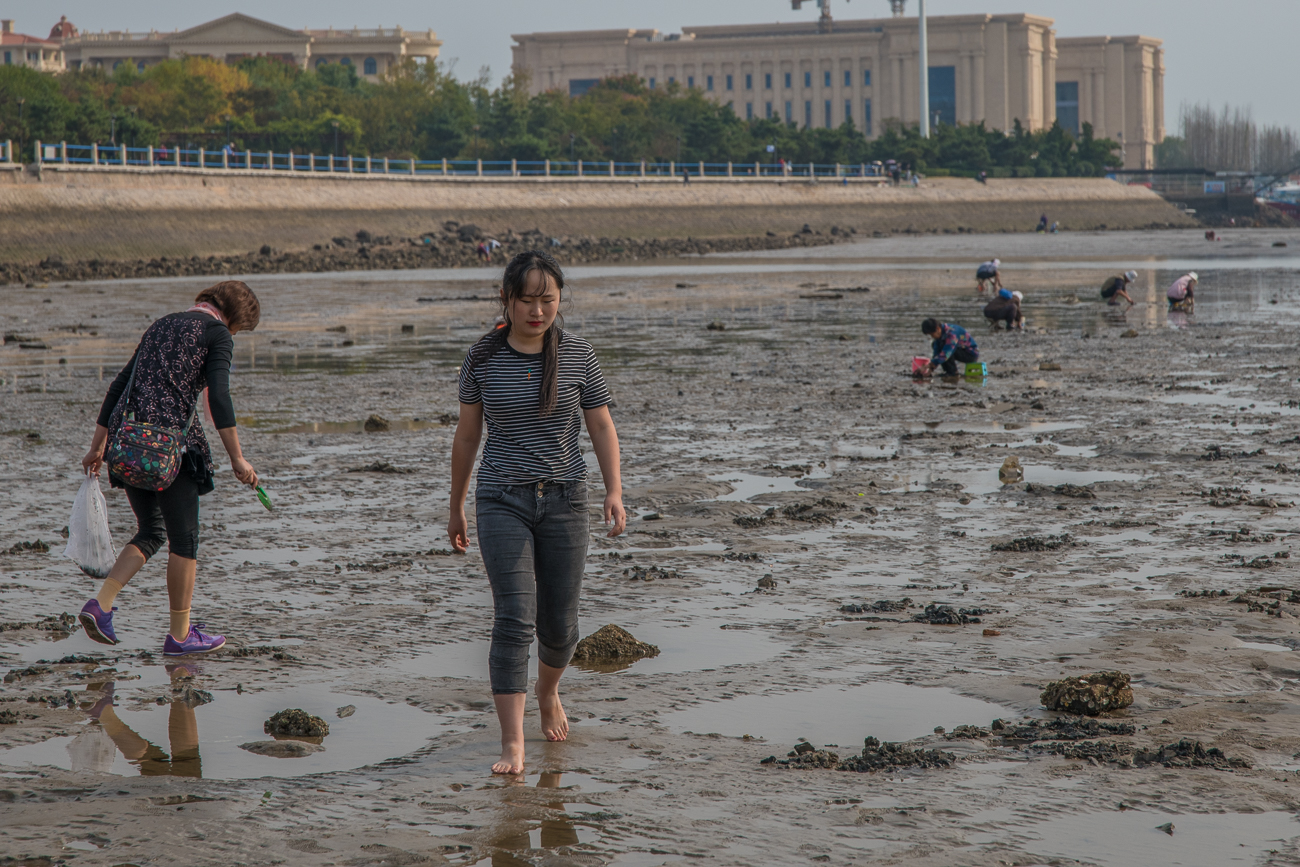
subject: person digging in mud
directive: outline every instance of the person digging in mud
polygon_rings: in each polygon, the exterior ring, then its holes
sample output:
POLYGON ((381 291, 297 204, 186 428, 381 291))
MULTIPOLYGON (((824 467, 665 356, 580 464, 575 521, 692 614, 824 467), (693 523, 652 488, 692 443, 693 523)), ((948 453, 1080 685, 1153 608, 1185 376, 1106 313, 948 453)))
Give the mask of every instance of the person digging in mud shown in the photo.
POLYGON ((997 330, 1000 323, 1005 323, 1005 327, 1008 331, 1014 328, 1023 328, 1023 316, 1021 312, 1022 293, 1018 291, 1007 292, 1005 296, 1001 292, 984 307, 983 313, 993 329, 997 330))
POLYGON ((993 291, 1002 290, 1002 284, 1000 278, 1000 260, 995 258, 981 264, 977 269, 977 292, 981 295, 986 293, 987 288, 986 284, 990 284, 993 291))
POLYGON ((977 344, 963 327, 948 323, 941 323, 933 318, 926 318, 921 325, 921 331, 932 339, 932 358, 929 363, 927 373, 932 374, 936 368, 942 367, 946 375, 953 376, 957 375, 957 362, 972 363, 978 360, 979 354, 977 344))
POLYGON ((475 493, 478 542, 493 594, 495 614, 489 658, 490 680, 501 730, 502 751, 492 773, 522 774, 525 758, 523 723, 527 694, 529 649, 535 632, 540 643, 537 694, 542 730, 548 741, 566 741, 569 725, 557 690, 579 638, 577 614, 589 536, 587 473, 578 438, 581 422, 585 422, 607 488, 602 513, 611 538, 622 533, 627 521, 622 499, 618 437, 608 409, 611 398, 591 344, 562 329, 558 313, 565 279, 557 262, 543 251, 516 254, 505 269, 500 296, 506 325, 483 336, 469 351, 459 373, 460 416, 453 443, 449 536, 456 551, 464 552, 469 544, 465 504, 471 473, 486 421, 487 437, 479 467, 475 493))
POLYGON ((1176 310, 1190 313, 1194 311, 1194 291, 1198 283, 1199 278, 1197 272, 1191 272, 1177 279, 1167 290, 1168 308, 1171 312, 1176 310))
POLYGON ((254 293, 241 281, 223 281, 199 293, 191 309, 159 318, 146 330, 133 356, 111 384, 101 408, 90 448, 81 463, 86 473, 100 473, 110 432, 119 432, 126 418, 185 431, 179 473, 165 490, 148 490, 126 484, 110 466, 110 485, 124 489, 139 526, 136 534, 123 549, 95 597, 84 604, 78 619, 92 641, 111 645, 118 643, 113 626, 114 601, 122 589, 166 541, 169 549, 166 578, 170 609, 170 627, 162 646, 166 657, 213 651, 225 645, 225 637, 202 633, 203 624, 190 623, 191 602, 196 579, 200 496, 213 490, 214 463, 201 424, 192 424, 203 390, 207 388, 210 417, 229 456, 233 472, 242 485, 257 486, 258 474, 243 456, 229 392, 229 377, 235 333, 254 330, 260 319, 260 305, 254 293))
POLYGON ((1101 287, 1101 297, 1107 301, 1108 306, 1118 306, 1121 298, 1129 303, 1130 308, 1136 304, 1127 292, 1127 287, 1137 279, 1137 271, 1129 270, 1122 275, 1109 277, 1101 287))

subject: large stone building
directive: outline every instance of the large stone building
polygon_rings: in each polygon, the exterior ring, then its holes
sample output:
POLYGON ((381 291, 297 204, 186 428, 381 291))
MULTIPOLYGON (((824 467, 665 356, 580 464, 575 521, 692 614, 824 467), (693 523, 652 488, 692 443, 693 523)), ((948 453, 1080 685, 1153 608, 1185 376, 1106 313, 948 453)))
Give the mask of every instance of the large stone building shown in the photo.
POLYGON ((47 40, 32 36, 15 32, 13 20, 8 19, 0 20, 0 60, 4 65, 25 66, 44 71, 55 71, 63 69, 62 49, 60 43, 53 39, 47 40))
POLYGON ((123 63, 133 63, 141 70, 162 60, 187 56, 208 56, 228 62, 251 56, 276 57, 305 68, 331 63, 353 65, 360 76, 375 81, 390 68, 409 57, 421 63, 435 61, 441 44, 433 30, 408 32, 399 26, 391 28, 336 30, 292 29, 236 13, 185 30, 170 33, 117 31, 81 34, 64 19, 54 29, 63 31, 62 50, 67 68, 99 67, 113 70, 123 63))
MULTIPOLYGON (((881 133, 884 121, 919 122, 919 39, 917 18, 835 21, 833 28, 805 23, 684 28, 679 35, 641 29, 515 34, 514 69, 530 74, 533 93, 558 88, 576 96, 604 77, 634 73, 656 88, 675 82, 730 105, 742 117, 775 117, 807 127, 838 126, 848 120, 870 138, 881 133)), ((1056 121, 1076 135, 1085 122, 1092 124, 1096 135, 1122 141, 1127 168, 1151 168, 1154 164, 1154 146, 1164 139, 1162 41, 1142 36, 1057 38, 1052 19, 1025 14, 982 14, 928 17, 930 114, 939 123, 985 122, 991 128, 1009 131, 1017 120, 1028 130, 1044 129, 1056 121)))

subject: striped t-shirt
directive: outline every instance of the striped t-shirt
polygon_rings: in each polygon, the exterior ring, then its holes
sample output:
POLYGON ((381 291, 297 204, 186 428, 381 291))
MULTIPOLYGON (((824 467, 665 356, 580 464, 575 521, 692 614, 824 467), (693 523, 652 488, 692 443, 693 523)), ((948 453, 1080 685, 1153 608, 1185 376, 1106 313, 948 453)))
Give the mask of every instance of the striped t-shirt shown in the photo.
POLYGON ((507 344, 476 369, 470 371, 468 357, 461 367, 459 381, 459 401, 468 404, 482 403, 488 433, 478 472, 478 481, 502 484, 527 484, 539 481, 569 481, 587 478, 586 465, 579 448, 582 411, 610 404, 611 398, 593 349, 588 342, 562 330, 558 350, 558 393, 555 408, 549 415, 540 416, 542 354, 522 354, 507 344))

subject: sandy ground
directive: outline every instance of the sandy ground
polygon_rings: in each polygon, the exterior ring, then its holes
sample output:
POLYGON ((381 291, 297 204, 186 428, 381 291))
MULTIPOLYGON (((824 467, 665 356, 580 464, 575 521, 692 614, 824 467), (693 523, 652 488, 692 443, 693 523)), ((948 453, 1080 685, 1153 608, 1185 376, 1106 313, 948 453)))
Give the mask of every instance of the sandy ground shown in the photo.
POLYGON ((381 235, 418 236, 450 219, 518 233, 536 228, 550 236, 589 235, 608 238, 687 238, 789 234, 803 228, 855 227, 859 233, 942 230, 992 232, 1031 232, 1043 212, 1070 230, 1193 226, 1197 223, 1145 187, 1121 185, 1104 179, 994 179, 983 185, 967 179, 931 179, 918 188, 820 182, 677 182, 586 179, 581 181, 497 180, 410 181, 399 179, 262 177, 255 173, 87 172, 46 170, 40 183, 29 173, 0 176, 0 261, 31 264, 55 254, 69 261, 243 254, 267 244, 279 250, 301 250, 362 228, 381 235))
MULTIPOLYGON (((616 622, 663 652, 620 671, 571 671, 563 692, 574 729, 567 744, 546 744, 529 715, 528 776, 512 783, 486 774, 498 738, 484 674, 490 605, 478 555, 442 554, 456 363, 493 314, 487 270, 258 277, 264 325, 236 339, 235 400, 246 448, 278 508, 269 514, 226 474, 205 502, 196 618, 230 637, 230 650, 168 672, 158 651, 166 619, 161 564, 151 564, 120 597, 118 648, 29 627, 0 632, 0 708, 19 720, 0 727, 0 852, 22 864, 614 864, 1199 865, 1300 863, 1299 662, 1294 500, 1300 502, 1300 396, 1291 321, 1298 308, 1296 233, 1242 232, 1211 246, 1195 231, 1027 238, 932 237, 628 267, 573 268, 568 325, 595 344, 616 398, 631 521, 625 538, 604 540, 595 514, 581 631, 616 622), (1150 749, 1190 738, 1251 768, 1144 767, 1066 758, 992 735, 950 741, 934 728, 1052 716, 1037 704, 1048 680, 1110 668, 1132 675, 1136 703, 1113 717, 1136 731, 1104 740, 1150 749), (862 773, 762 766, 803 738, 848 757, 870 735, 954 753, 953 768, 862 773), (972 327, 991 372, 986 381, 914 382, 907 360, 927 350, 917 322, 931 314, 972 327), (244 751, 273 711, 299 706, 330 721, 324 753, 267 759, 244 751), (1026 299, 1026 333, 987 332, 973 288, 974 262, 996 252, 1026 299), (1140 270, 1138 306, 1125 316, 1103 307, 1095 287, 1126 262, 1140 270), (1188 266, 1202 274, 1196 315, 1165 314, 1162 288, 1188 266), (929 602, 992 610, 977 624, 938 627, 908 621, 929 602), (1067 535, 1065 546, 1038 554, 993 551, 1013 538, 1067 535), (876 617, 840 608, 907 597, 915 607, 876 617), (91 723, 87 712, 113 682, 117 708, 91 723), (1027 481, 1002 486, 996 469, 1016 455, 1027 481), (393 421, 392 432, 364 434, 360 422, 375 412, 393 421), (354 472, 381 460, 410 473, 354 472), (191 709, 195 689, 214 698, 191 709)), ((76 612, 95 585, 57 553, 101 392, 150 318, 184 307, 204 281, 176 279, 11 289, 1 326, 52 348, 0 347, 0 549, 41 538, 52 552, 0 555, 0 598, 8 624, 76 612)), ((115 542, 131 534, 124 497, 108 493, 115 542)))

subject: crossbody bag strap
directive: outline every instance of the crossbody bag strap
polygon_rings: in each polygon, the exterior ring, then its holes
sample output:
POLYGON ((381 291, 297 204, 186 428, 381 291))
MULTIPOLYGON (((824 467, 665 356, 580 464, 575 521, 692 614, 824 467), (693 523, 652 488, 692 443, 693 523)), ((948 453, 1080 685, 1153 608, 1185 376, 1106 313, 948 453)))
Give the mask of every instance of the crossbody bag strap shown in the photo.
POLYGON ((125 419, 129 410, 129 399, 139 361, 139 350, 138 347, 132 365, 132 369, 126 387, 120 400, 120 404, 122 408, 122 419, 125 419))

